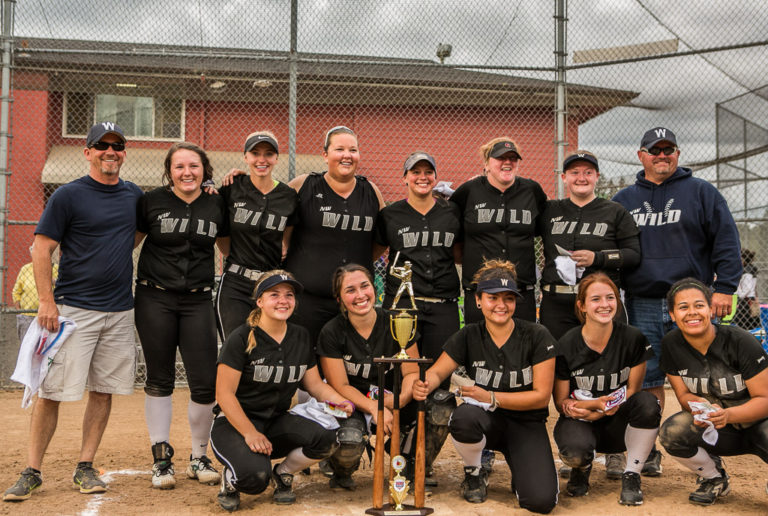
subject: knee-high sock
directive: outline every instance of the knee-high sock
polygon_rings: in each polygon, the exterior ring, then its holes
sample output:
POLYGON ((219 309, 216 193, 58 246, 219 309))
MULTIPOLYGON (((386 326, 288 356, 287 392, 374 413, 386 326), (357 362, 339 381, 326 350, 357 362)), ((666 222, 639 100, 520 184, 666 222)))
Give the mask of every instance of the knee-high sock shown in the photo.
POLYGON ((158 397, 145 395, 145 417, 150 439, 152 445, 162 442, 169 442, 170 430, 172 415, 172 400, 171 396, 158 397))
POLYGON ((481 466, 482 451, 485 447, 486 439, 484 435, 480 442, 474 443, 463 443, 456 441, 452 436, 453 443, 457 451, 464 461, 465 466, 471 466, 477 468, 481 466))
POLYGON ((216 403, 200 404, 190 400, 188 407, 188 418, 191 434, 191 454, 192 458, 199 458, 206 454, 213 417, 212 409, 216 403))
POLYGON ((721 473, 718 471, 714 462, 706 450, 698 446, 698 452, 692 457, 688 458, 674 457, 680 463, 701 477, 707 479, 720 477, 721 473))
POLYGON ((658 432, 659 428, 649 429, 645 429, 637 428, 627 425, 624 438, 627 451, 627 458, 625 472, 629 472, 640 473, 650 452, 653 448, 658 432))
POLYGON ((280 474, 286 473, 293 474, 306 468, 320 461, 319 460, 308 458, 303 452, 301 447, 294 449, 286 456, 284 460, 277 468, 277 472, 280 474))

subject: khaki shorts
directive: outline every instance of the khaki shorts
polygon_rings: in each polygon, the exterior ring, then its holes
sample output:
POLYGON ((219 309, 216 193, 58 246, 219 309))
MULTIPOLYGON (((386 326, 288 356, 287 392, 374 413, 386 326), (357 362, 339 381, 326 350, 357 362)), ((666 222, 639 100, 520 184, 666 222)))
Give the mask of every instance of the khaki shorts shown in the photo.
POLYGON ((134 315, 133 310, 118 312, 102 312, 57 304, 60 315, 74 320, 78 328, 68 337, 54 357, 50 368, 39 390, 39 397, 56 401, 76 401, 82 399, 84 390, 103 393, 128 395, 134 393, 137 348, 134 330, 134 315))

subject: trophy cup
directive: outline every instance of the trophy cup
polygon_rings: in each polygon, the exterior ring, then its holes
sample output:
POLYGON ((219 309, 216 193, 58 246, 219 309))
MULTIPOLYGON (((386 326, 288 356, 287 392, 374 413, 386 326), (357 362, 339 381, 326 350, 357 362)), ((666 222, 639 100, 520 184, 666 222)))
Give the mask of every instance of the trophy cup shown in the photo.
POLYGON ((417 314, 408 314, 409 310, 416 312, 417 308, 415 302, 412 280, 412 270, 410 261, 405 261, 403 266, 397 268, 396 264, 399 257, 398 251, 390 269, 390 275, 401 280, 401 283, 397 291, 390 309, 398 312, 397 315, 390 315, 390 329, 393 337, 398 343, 401 349, 400 352, 393 358, 404 359, 410 358, 405 351, 408 343, 416 334, 417 314), (411 308, 399 308, 397 307, 402 295, 406 290, 409 296, 411 308))
MULTIPOLYGON (((407 260, 402 267, 397 267, 398 251, 390 269, 390 275, 402 280, 390 309, 397 312, 397 315, 390 315, 390 329, 393 337, 400 345, 400 352, 392 357, 373 358, 378 368, 378 384, 380 393, 384 392, 384 371, 394 365, 393 408, 393 420, 390 444, 390 454, 392 458, 389 470, 389 490, 391 503, 384 505, 384 434, 383 425, 377 425, 374 466, 373 499, 373 507, 366 510, 366 514, 381 516, 418 516, 432 514, 433 508, 424 507, 425 447, 425 405, 423 400, 418 402, 416 443, 415 448, 414 505, 402 504, 408 495, 409 482, 401 473, 406 465, 406 459, 400 455, 399 399, 401 384, 401 372, 400 365, 404 362, 418 363, 420 380, 424 380, 424 368, 433 361, 428 358, 412 358, 404 350, 415 335, 417 316, 408 312, 417 312, 413 289, 411 263, 407 260), (405 291, 409 295, 411 308, 397 308, 398 302, 405 291)), ((384 421, 384 395, 378 397, 378 421, 384 421)))

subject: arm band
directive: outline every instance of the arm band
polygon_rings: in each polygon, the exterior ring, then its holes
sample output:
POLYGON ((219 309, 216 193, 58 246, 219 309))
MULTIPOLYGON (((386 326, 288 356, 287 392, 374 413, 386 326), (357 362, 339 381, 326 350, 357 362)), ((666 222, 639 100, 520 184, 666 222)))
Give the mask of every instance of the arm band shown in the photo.
POLYGON ((602 259, 602 267, 604 268, 617 269, 622 267, 623 261, 621 250, 617 249, 610 249, 601 251, 602 259))

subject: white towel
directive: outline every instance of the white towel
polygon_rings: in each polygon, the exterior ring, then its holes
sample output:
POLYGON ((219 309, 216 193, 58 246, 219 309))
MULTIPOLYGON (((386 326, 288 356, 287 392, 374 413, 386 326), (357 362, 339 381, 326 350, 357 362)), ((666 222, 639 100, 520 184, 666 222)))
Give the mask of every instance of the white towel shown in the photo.
POLYGON ((318 402, 315 398, 310 397, 308 401, 296 405, 289 410, 290 413, 303 417, 316 422, 325 428, 325 429, 332 430, 339 428, 339 424, 335 417, 329 414, 325 410, 325 403, 318 402))
POLYGON ((719 434, 713 423, 709 419, 709 414, 716 411, 716 409, 712 408, 710 404, 701 402, 689 401, 689 405, 692 410, 701 411, 697 414, 693 415, 694 420, 706 423, 707 427, 702 434, 702 439, 709 445, 714 446, 718 440, 719 434))
POLYGON ((575 261, 569 256, 557 256, 555 259, 556 270, 561 280, 567 285, 575 286, 583 274, 586 268, 577 266, 575 261))
POLYGON ((62 344, 77 327, 73 320, 59 316, 59 330, 55 333, 51 333, 39 325, 37 317, 32 322, 22 342, 19 352, 15 369, 10 380, 26 385, 21 405, 25 409, 31 404, 32 396, 37 392, 45 377, 53 361, 53 358, 60 348, 62 344))

